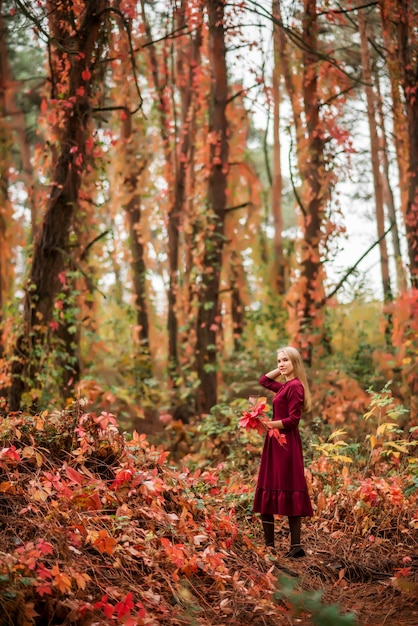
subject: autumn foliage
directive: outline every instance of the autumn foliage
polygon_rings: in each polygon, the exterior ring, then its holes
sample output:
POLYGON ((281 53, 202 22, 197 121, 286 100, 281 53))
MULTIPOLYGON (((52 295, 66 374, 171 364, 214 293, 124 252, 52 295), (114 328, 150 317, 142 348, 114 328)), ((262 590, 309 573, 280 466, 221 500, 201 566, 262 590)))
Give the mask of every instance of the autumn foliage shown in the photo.
POLYGON ((0 13, 0 626, 192 625, 217 626, 304 624, 415 626, 417 622, 418 364, 418 221, 417 13, 411 0, 334 3, 329 0, 261 1, 181 0, 154 2, 143 0, 1 0, 0 13), (300 422, 307 478, 315 514, 302 528, 308 557, 300 564, 283 560, 288 540, 284 521, 277 534, 278 557, 274 559, 263 549, 259 519, 252 514, 252 500, 264 435, 285 443, 285 434, 266 428, 272 399, 259 396, 258 376, 274 367, 276 349, 290 343, 301 350, 308 373, 314 408, 300 422))
MULTIPOLYGON (((193 452, 178 466, 170 464, 169 452, 150 444, 144 435, 124 436, 118 431, 114 414, 86 412, 79 404, 64 410, 34 416, 13 414, 1 422, 0 483, 2 557, 0 575, 1 625, 37 624, 39 618, 55 624, 70 620, 76 624, 182 624, 191 613, 198 624, 262 623, 267 611, 271 624, 283 624, 282 616, 300 613, 306 625, 323 611, 323 604, 310 602, 309 590, 319 583, 324 589, 331 578, 345 609, 362 615, 368 605, 350 604, 350 580, 387 580, 383 597, 398 597, 404 615, 413 610, 417 581, 413 533, 418 524, 417 492, 403 489, 407 468, 388 476, 396 456, 380 455, 374 460, 373 473, 362 478, 357 470, 340 460, 333 449, 325 449, 311 462, 307 475, 315 510, 315 518, 307 524, 306 533, 310 554, 303 568, 279 559, 274 564, 263 550, 257 519, 252 519, 251 505, 256 473, 254 461, 238 470, 233 470, 232 458, 198 468, 195 462, 204 459, 193 452), (280 578, 290 571, 300 578, 299 595, 280 578), (337 562, 332 545, 339 541, 340 549, 337 562), (353 553, 347 543, 347 532, 352 538, 353 553), (386 552, 390 544, 395 547, 393 554, 386 552)), ((239 444, 247 449, 262 445, 259 435, 252 428, 239 444)), ((237 437, 235 408, 230 433, 230 446, 237 437)), ((266 403, 260 402, 252 412, 262 413, 266 403)), ((358 623, 347 615, 343 623, 358 623)), ((373 449, 383 445, 382 434, 373 449)), ((249 411, 244 419, 252 419, 249 411)))

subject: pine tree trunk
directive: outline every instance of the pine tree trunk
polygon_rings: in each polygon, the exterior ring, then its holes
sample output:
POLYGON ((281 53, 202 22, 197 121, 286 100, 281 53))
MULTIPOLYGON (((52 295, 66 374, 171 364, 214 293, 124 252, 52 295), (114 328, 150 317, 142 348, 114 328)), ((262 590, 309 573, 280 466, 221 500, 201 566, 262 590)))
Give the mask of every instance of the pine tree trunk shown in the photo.
MULTIPOLYGON (((173 372, 179 367, 179 318, 181 314, 180 307, 183 300, 180 293, 180 282, 179 261, 181 238, 180 233, 184 224, 185 216, 187 173, 190 166, 190 150, 194 140, 193 133, 194 127, 192 123, 195 105, 195 95, 197 87, 196 69, 200 63, 200 49, 202 42, 200 24, 191 38, 187 40, 187 46, 181 39, 178 44, 177 55, 177 79, 179 86, 181 102, 181 108, 178 120, 178 132, 179 138, 175 156, 174 196, 168 215, 168 243, 169 273, 170 281, 168 297, 169 363, 173 372)), ((186 14, 186 2, 183 0, 177 15, 176 27, 179 30, 187 25, 186 14)))
POLYGON ((379 154, 380 147, 376 124, 376 113, 375 96, 372 84, 372 75, 368 43, 367 24, 365 15, 363 10, 358 10, 362 70, 367 102, 367 112, 369 127, 372 168, 374 185, 375 205, 377 228, 377 234, 379 239, 380 259, 384 302, 388 302, 392 300, 392 295, 389 272, 389 268, 387 246, 386 240, 383 236, 385 229, 382 176, 380 171, 379 154))
POLYGON ((34 184, 33 169, 31 159, 31 151, 25 117, 24 113, 18 104, 17 92, 18 84, 13 78, 9 62, 9 53, 7 45, 6 24, 2 12, 2 1, 0 0, 0 65, 2 101, 3 120, 8 119, 8 127, 16 139, 19 146, 19 155, 21 163, 19 169, 20 175, 24 182, 27 194, 26 203, 30 210, 31 216, 31 235, 30 239, 33 240, 36 227, 36 203, 34 200, 34 184))
POLYGON ((395 201, 390 180, 390 173, 385 118, 383 110, 383 100, 380 87, 379 77, 376 73, 376 78, 377 96, 376 100, 379 123, 381 131, 381 148, 380 152, 383 171, 384 196, 389 218, 393 226, 391 231, 395 260, 398 293, 403 293, 406 289, 406 280, 402 257, 399 231, 398 229, 397 214, 395 206, 395 201))
POLYGON ((418 108, 416 96, 418 69, 416 31, 417 25, 416 3, 411 0, 379 0, 385 46, 391 83, 394 117, 394 132, 400 178, 401 201, 406 233, 408 252, 410 279, 413 287, 418 287, 418 108), (399 92, 401 88, 403 92, 403 104, 399 92))
POLYGON ((219 312, 219 289, 224 239, 224 229, 228 165, 228 150, 226 108, 227 102, 227 78, 224 21, 224 0, 207 0, 209 20, 209 58, 213 76, 211 93, 209 129, 210 141, 208 189, 207 228, 203 266, 199 296, 199 304, 197 328, 196 355, 198 376, 200 384, 198 392, 198 411, 208 412, 217 401, 217 374, 216 317, 219 312))
MULTIPOLYGON (((283 228, 282 201, 282 191, 281 150, 280 127, 280 115, 281 97, 280 88, 281 74, 280 51, 280 40, 279 27, 273 24, 274 67, 273 68, 272 87, 273 105, 274 109, 273 114, 273 171, 271 193, 271 201, 274 225, 274 241, 273 241, 276 284, 277 293, 283 296, 286 290, 285 277, 285 270, 286 266, 284 257, 282 232, 283 228)), ((272 5, 272 15, 278 18, 280 17, 280 0, 273 0, 272 5)))
POLYGON ((321 325, 316 323, 318 313, 316 305, 317 299, 321 294, 323 269, 321 261, 320 246, 322 240, 321 227, 324 220, 327 188, 324 158, 324 141, 320 132, 318 79, 317 68, 317 46, 318 28, 316 14, 316 0, 305 0, 304 4, 305 10, 303 18, 303 39, 306 45, 303 50, 303 105, 306 124, 306 140, 302 142, 303 150, 299 150, 300 169, 303 181, 304 229, 301 254, 301 276, 300 280, 301 298, 297 311, 297 318, 299 322, 299 330, 297 340, 306 364, 312 365, 313 346, 322 342, 321 325))
MULTIPOLYGON (((135 300, 135 311, 138 330, 138 339, 141 345, 141 352, 149 356, 149 333, 148 310, 146 290, 146 274, 145 253, 141 231, 141 199, 139 187, 141 173, 146 165, 137 159, 138 147, 134 139, 134 134, 132 128, 132 115, 127 111, 123 126, 122 134, 124 143, 124 163, 123 167, 124 177, 124 187, 128 199, 124 206, 128 220, 129 238, 132 259, 131 263, 135 300)), ((149 363, 147 378, 152 374, 151 362, 149 363)))

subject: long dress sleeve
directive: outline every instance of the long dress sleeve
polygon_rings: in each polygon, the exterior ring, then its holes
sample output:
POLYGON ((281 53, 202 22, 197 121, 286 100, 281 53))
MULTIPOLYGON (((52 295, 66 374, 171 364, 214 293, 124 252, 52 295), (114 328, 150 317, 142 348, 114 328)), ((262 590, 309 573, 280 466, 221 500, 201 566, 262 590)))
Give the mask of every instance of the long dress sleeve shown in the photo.
POLYGON ((283 387, 283 383, 281 383, 275 380, 269 378, 265 375, 264 375, 259 379, 259 383, 264 387, 276 393, 283 387))
POLYGON ((288 406, 288 416, 283 418, 282 420, 284 430, 290 430, 297 427, 301 418, 304 400, 304 391, 303 387, 300 383, 298 384, 289 385, 286 390, 288 406))

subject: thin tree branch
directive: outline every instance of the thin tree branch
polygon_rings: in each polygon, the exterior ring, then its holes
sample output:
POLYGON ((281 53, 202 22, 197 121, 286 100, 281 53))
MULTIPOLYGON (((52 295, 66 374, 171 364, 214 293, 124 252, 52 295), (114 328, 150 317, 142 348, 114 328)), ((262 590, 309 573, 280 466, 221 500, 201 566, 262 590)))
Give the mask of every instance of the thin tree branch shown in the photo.
POLYGON ((234 206, 225 208, 224 213, 235 211, 248 206, 253 206, 253 203, 251 202, 246 202, 239 205, 234 206))
POLYGON ((91 109, 92 113, 102 112, 109 111, 122 110, 131 115, 135 114, 137 111, 141 109, 142 104, 140 103, 135 109, 131 111, 128 107, 121 105, 110 106, 104 107, 98 107, 91 109))
POLYGON ((259 83, 256 83, 252 85, 252 86, 244 88, 240 90, 236 93, 229 97, 226 101, 226 106, 236 98, 243 94, 244 94, 254 88, 259 86, 259 83))
MULTIPOLYGON (((279 19, 275 16, 267 9, 255 0, 247 0, 253 7, 252 12, 260 16, 268 19, 284 31, 294 44, 302 50, 304 50, 314 54, 317 58, 327 62, 349 78, 354 82, 364 85, 365 84, 361 79, 353 75, 342 67, 333 59, 328 55, 312 49, 303 39, 303 37, 290 28, 285 26, 282 20, 279 19)), ((225 6, 234 6, 233 2, 232 4, 228 4, 225 6)))
POLYGON ((318 104, 318 109, 319 109, 329 104, 334 100, 347 93, 348 93, 354 89, 354 85, 351 85, 345 89, 340 91, 323 102, 318 104))
POLYGON ((322 307, 325 303, 337 293, 347 279, 356 269, 360 263, 371 251, 375 247, 382 241, 391 230, 394 226, 394 222, 392 221, 389 226, 383 234, 365 251, 351 268, 345 273, 343 277, 328 295, 325 296, 317 306, 318 308, 322 307))
POLYGON ((317 16, 320 16, 330 14, 346 14, 362 9, 378 5, 378 1, 374 1, 363 5, 356 6, 352 8, 348 9, 344 9, 340 8, 339 10, 330 10, 317 13, 317 16))
POLYGON ((106 230, 98 235, 91 241, 86 245, 80 256, 80 261, 84 260, 86 257, 88 252, 93 245, 98 241, 103 238, 108 234, 112 232, 111 228, 106 230))
POLYGON ((134 81, 137 94, 138 95, 140 104, 135 110, 136 111, 142 107, 143 101, 139 86, 137 70, 135 58, 135 54, 132 41, 131 27, 129 21, 125 16, 122 11, 114 7, 106 7, 97 15, 98 19, 103 13, 115 13, 120 18, 128 36, 129 54, 134 81))

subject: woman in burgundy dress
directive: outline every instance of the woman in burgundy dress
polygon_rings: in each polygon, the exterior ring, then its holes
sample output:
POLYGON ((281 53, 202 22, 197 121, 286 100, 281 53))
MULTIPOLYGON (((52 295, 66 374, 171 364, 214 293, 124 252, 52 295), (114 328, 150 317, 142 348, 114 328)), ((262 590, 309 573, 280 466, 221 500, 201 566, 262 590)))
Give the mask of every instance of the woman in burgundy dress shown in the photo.
POLYGON ((286 437, 286 443, 282 444, 273 436, 266 436, 263 449, 254 503, 253 511, 261 513, 266 545, 274 547, 274 514, 288 516, 290 532, 290 549, 285 556, 291 558, 304 557, 305 553, 300 543, 301 525, 301 517, 311 517, 313 512, 304 473, 302 446, 298 425, 302 411, 309 411, 311 407, 311 398, 303 362, 299 353, 294 347, 285 347, 278 350, 277 355, 278 367, 262 376, 259 381, 263 386, 276 394, 273 400, 273 420, 264 423, 267 429, 276 428, 286 437), (284 382, 277 381, 279 377, 284 377, 284 382))

